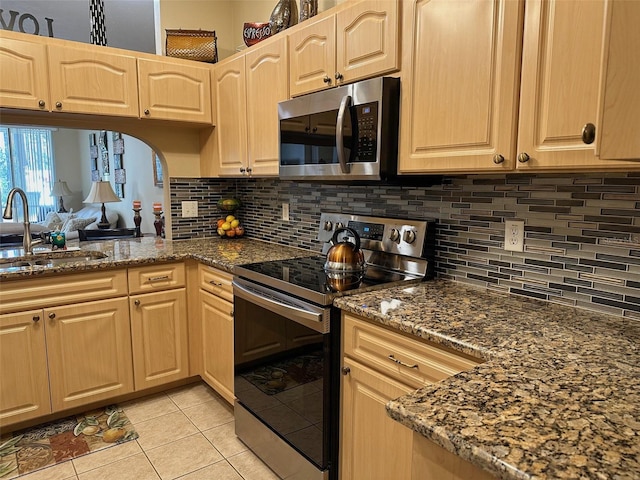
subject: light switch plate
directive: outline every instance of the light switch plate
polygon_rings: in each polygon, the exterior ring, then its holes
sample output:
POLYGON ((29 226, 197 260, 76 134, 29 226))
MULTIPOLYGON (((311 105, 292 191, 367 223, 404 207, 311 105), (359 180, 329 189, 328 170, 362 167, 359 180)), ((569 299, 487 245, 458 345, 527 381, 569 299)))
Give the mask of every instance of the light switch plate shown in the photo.
POLYGON ((196 217, 198 216, 198 201, 181 201, 182 215, 183 218, 196 217))

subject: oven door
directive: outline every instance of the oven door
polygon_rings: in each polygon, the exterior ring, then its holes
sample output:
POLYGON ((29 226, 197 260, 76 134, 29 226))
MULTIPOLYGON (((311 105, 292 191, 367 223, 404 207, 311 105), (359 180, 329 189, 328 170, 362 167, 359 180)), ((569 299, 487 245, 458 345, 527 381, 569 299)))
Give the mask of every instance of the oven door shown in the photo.
MULTIPOLYGON (((321 471, 327 471, 330 461, 330 437, 336 429, 331 427, 333 421, 331 415, 332 392, 330 373, 330 308, 315 306, 263 286, 235 277, 234 282, 234 391, 238 404, 321 471)), ((242 437, 238 431, 239 418, 236 414, 236 432, 242 437)))

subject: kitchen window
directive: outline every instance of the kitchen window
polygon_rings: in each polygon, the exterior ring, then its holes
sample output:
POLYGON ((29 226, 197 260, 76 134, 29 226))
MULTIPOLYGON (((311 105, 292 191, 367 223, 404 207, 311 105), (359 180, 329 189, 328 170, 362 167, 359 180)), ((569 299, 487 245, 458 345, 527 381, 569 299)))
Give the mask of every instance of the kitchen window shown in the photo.
MULTIPOLYGON (((44 220, 46 213, 55 209, 55 199, 51 193, 55 177, 55 165, 54 161, 51 130, 43 128, 12 128, 0 126, 0 197, 4 208, 8 192, 15 187, 21 188, 27 195, 29 205, 30 221, 37 222, 44 220)), ((14 218, 22 218, 22 202, 15 202, 14 207, 17 213, 14 218)))

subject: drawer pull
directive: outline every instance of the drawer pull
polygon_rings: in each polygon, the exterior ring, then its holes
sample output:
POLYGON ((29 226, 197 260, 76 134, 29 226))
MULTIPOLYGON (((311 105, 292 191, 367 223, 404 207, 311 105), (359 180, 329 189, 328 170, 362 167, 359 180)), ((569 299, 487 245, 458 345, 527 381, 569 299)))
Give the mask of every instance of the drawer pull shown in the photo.
POLYGON ((171 277, 168 275, 162 275, 164 276, 150 277, 149 277, 148 281, 151 282, 161 281, 166 280, 170 280, 171 277))
POLYGON ((396 359, 393 354, 390 354, 389 356, 388 354, 388 358, 395 363, 396 363, 405 367, 413 369, 417 369, 418 367, 418 365, 416 364, 410 365, 401 361, 401 360, 396 359))
POLYGON ((221 287, 223 286, 223 283, 214 281, 209 281, 210 284, 214 286, 221 287))

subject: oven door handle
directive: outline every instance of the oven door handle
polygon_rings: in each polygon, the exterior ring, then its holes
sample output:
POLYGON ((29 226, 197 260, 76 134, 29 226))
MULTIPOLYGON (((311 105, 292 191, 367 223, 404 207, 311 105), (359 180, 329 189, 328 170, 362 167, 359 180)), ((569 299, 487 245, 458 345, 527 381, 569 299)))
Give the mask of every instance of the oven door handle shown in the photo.
POLYGON ((296 302, 290 297, 278 294, 277 292, 254 285, 249 286, 245 283, 238 280, 234 279, 232 283, 234 291, 234 296, 238 297, 305 326, 314 330, 320 333, 329 333, 329 318, 328 309, 323 309, 309 304, 307 308, 303 308, 302 302, 296 302))

